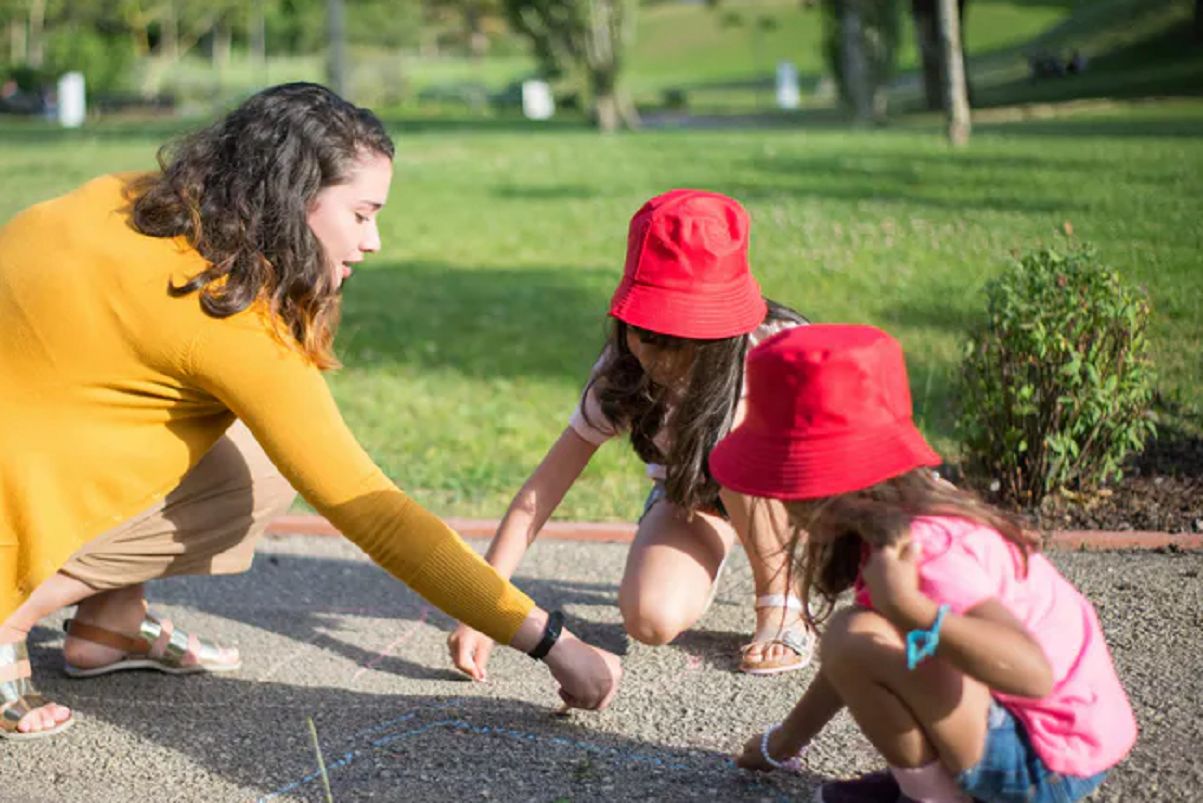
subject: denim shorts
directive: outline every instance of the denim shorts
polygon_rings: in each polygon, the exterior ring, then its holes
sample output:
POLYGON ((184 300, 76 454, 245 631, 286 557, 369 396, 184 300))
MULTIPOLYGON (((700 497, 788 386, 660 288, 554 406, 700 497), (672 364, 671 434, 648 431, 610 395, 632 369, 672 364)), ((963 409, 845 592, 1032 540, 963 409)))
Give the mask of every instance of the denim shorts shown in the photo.
POLYGON ((1096 789, 1105 778, 1107 770, 1086 778, 1052 772, 1035 752, 1024 729, 1008 710, 996 701, 992 701, 988 717, 987 740, 984 755, 977 765, 957 774, 957 784, 968 794, 987 803, 1073 803, 1082 799, 1096 789))
MULTIPOLYGON (((655 505, 663 499, 667 499, 667 491, 664 481, 656 479, 648 494, 642 512, 638 520, 640 524, 655 505)), ((701 508, 700 512, 718 516, 729 521, 729 517, 721 499, 716 499, 714 505, 701 508)))

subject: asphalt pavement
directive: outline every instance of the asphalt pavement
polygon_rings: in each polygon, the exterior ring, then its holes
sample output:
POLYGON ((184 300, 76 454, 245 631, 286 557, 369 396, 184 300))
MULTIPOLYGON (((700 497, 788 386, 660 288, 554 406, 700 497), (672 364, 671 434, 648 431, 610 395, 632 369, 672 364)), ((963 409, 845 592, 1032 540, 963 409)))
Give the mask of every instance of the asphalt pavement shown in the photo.
MULTIPOLYGON (((171 579, 152 585, 152 604, 182 626, 241 648, 245 665, 230 675, 173 677, 150 672, 127 672, 89 680, 70 680, 61 673, 62 614, 42 623, 29 638, 36 680, 44 694, 74 708, 79 721, 61 737, 26 743, 0 742, 0 801, 326 801, 309 720, 313 722, 333 800, 478 801, 710 800, 729 801, 808 800, 818 780, 876 769, 880 760, 844 713, 819 736, 807 758, 808 775, 756 774, 735 769, 730 757, 749 735, 780 718, 796 701, 813 670, 765 678, 736 673, 737 650, 751 631, 752 581, 741 553, 722 578, 716 602, 696 628, 664 648, 631 643, 622 630, 614 600, 627 549, 623 544, 544 541, 530 552, 515 581, 545 607, 561 607, 581 637, 624 655, 625 681, 608 711, 557 717, 554 683, 543 666, 509 649, 495 651, 488 683, 472 683, 451 670, 444 644, 453 622, 367 560, 351 543, 339 538, 289 537, 264 540, 250 573, 232 577, 171 579)), ((1095 602, 1142 731, 1138 745, 1093 798, 1098 801, 1193 801, 1203 796, 1203 552, 1053 553, 1054 562, 1095 602)))

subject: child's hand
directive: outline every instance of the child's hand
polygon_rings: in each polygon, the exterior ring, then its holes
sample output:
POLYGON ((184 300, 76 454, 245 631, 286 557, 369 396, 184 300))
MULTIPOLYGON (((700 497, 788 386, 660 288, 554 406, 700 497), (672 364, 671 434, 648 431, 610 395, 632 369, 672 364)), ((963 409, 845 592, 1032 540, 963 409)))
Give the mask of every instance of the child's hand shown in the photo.
POLYGON ((862 578, 869 590, 874 607, 886 617, 897 624, 901 620, 908 622, 915 616, 923 617, 930 603, 920 590, 915 548, 909 538, 882 547, 873 549, 862 570, 862 578))
POLYGON ((454 666, 476 681, 486 681, 486 666, 494 644, 492 639, 466 625, 461 623, 448 638, 448 646, 454 666))
MULTIPOLYGON (((778 768, 772 766, 765 758, 762 748, 763 733, 757 733, 746 742, 741 752, 735 756, 736 765, 743 769, 768 772, 778 768)), ((779 762, 787 762, 799 754, 798 748, 786 746, 788 738, 783 728, 777 728, 769 735, 768 746, 770 755, 779 762)), ((790 766, 790 770, 797 771, 796 767, 790 766)), ((791 764, 797 764, 795 759, 791 764)))

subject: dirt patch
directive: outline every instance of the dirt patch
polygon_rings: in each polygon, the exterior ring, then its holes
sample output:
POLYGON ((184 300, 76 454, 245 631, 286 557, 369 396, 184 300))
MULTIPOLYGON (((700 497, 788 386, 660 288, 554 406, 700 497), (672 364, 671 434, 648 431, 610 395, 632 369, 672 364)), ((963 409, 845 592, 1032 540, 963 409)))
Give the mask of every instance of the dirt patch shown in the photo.
POLYGON ((1066 492, 1047 498, 1035 517, 1043 530, 1157 531, 1175 534, 1203 533, 1203 437, 1171 429, 1147 444, 1145 450, 1128 462, 1123 480, 1093 493, 1083 494, 1066 492))

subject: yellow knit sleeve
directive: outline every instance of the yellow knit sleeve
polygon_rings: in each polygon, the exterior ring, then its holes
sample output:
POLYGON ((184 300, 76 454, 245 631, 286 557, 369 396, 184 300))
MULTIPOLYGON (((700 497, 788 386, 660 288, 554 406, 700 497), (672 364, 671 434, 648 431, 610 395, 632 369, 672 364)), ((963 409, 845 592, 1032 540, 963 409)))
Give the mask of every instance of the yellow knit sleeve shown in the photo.
POLYGON ((277 342, 256 312, 248 311, 224 320, 210 319, 203 323, 185 369, 192 380, 219 400, 245 422, 269 456, 295 489, 373 560, 447 614, 483 632, 503 644, 508 643, 535 603, 498 574, 451 529, 395 486, 372 461, 344 423, 321 373, 297 352, 277 342))

